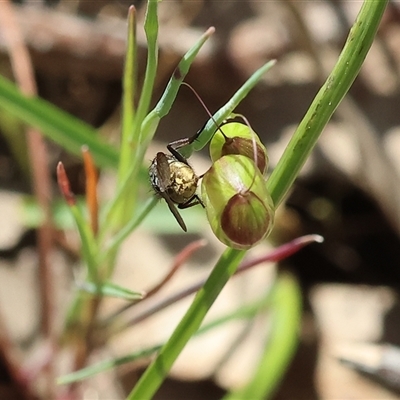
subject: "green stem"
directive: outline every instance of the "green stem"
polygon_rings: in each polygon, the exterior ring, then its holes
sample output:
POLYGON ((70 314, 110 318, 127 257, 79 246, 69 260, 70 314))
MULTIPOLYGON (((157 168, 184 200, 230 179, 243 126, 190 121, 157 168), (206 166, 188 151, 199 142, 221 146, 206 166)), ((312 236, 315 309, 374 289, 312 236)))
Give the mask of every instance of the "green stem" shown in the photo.
MULTIPOLYGON (((149 0, 147 8, 144 26, 148 46, 147 61, 144 81, 140 96, 139 102, 134 119, 129 132, 123 132, 123 140, 121 148, 121 155, 118 174, 118 189, 125 181, 132 164, 141 163, 142 159, 143 147, 141 143, 141 126, 144 119, 149 110, 158 64, 158 45, 157 41, 158 35, 158 0, 149 0)), ((132 179, 131 183, 128 187, 124 186, 124 196, 116 204, 117 214, 113 214, 113 218, 119 226, 123 225, 126 212, 130 213, 135 210, 138 192, 139 183, 138 179, 132 179)), ((132 55, 127 58, 125 74, 132 74, 133 70, 129 70, 132 55)), ((129 76, 124 77, 124 82, 128 83, 130 78, 129 76)), ((124 93, 124 103, 129 94, 124 93)), ((124 121, 124 129, 129 128, 124 121)), ((134 39, 130 32, 128 38, 134 39)), ((125 107, 123 111, 127 111, 125 107)))
POLYGON ((130 145, 130 136, 134 127, 135 109, 134 101, 137 82, 137 54, 136 31, 136 13, 134 7, 131 5, 128 15, 128 31, 126 55, 123 77, 123 94, 122 101, 121 134, 120 159, 119 171, 122 176, 124 176, 125 171, 130 162, 132 154, 132 149, 130 145))

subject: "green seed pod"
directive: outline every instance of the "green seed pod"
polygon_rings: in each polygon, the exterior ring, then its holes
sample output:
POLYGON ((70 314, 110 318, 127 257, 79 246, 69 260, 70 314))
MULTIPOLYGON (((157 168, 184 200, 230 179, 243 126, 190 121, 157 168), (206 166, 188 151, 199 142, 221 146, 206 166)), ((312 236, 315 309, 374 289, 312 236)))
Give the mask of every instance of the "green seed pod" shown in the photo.
POLYGON ((274 207, 273 202, 266 188, 266 184, 263 175, 250 158, 242 155, 227 155, 216 160, 204 176, 202 182, 202 197, 206 210, 208 220, 214 233, 219 240, 228 246, 238 249, 248 249, 254 246, 264 239, 271 231, 274 219, 274 207))
POLYGON ((233 154, 240 154, 254 160, 254 149, 253 140, 255 140, 257 157, 257 165, 262 174, 266 172, 268 165, 268 157, 266 148, 260 140, 257 134, 248 126, 244 124, 236 122, 228 122, 216 131, 210 143, 210 155, 213 162, 226 155, 233 154))

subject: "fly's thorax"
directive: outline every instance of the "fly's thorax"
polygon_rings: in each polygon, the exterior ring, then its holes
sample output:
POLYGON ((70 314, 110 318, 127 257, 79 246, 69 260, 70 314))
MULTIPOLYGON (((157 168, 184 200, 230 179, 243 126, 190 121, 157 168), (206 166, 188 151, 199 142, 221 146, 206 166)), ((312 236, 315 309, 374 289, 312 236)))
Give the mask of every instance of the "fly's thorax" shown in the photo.
POLYGON ((190 166, 180 161, 175 160, 169 163, 170 173, 170 185, 168 188, 167 192, 172 201, 178 204, 182 204, 187 202, 195 195, 197 188, 198 181, 198 177, 190 166))

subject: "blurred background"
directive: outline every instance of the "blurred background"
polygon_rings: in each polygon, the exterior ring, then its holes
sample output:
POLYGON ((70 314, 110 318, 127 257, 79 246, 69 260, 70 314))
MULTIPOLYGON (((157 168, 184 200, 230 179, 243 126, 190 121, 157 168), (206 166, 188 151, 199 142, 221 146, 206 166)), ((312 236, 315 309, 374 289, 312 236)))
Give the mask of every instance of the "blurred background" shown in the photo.
MULTIPOLYGON (((271 242, 276 245, 304 234, 317 233, 325 237, 324 244, 310 246, 275 268, 292 270, 300 282, 305 303, 300 346, 289 370, 274 399, 399 398, 400 360, 393 346, 400 346, 400 310, 397 292, 400 281, 400 2, 389 3, 374 44, 353 87, 338 109, 285 203, 279 210, 271 242), (389 369, 384 360, 389 354, 394 360, 389 369), (353 369, 365 369, 362 376, 353 369)), ((335 63, 362 2, 325 0, 307 1, 163 1, 160 5, 160 47, 159 68, 154 103, 158 100, 180 58, 209 26, 215 26, 216 32, 200 53, 186 79, 195 89, 211 112, 215 112, 256 69, 272 58, 279 61, 239 107, 268 148, 272 170, 306 110, 335 63)), ((118 141, 122 73, 125 49, 127 1, 28 1, 15 2, 15 13, 31 55, 40 96, 96 127, 113 143, 118 141)), ((0 299, 1 311, 13 337, 26 348, 33 342, 37 326, 37 280, 34 230, 26 227, 22 216, 22 197, 30 191, 29 175, 23 142, 14 134, 21 126, 0 112, 0 299)), ((198 265, 212 264, 222 247, 212 241, 205 219, 194 210, 194 221, 202 220, 198 227, 187 211, 190 235, 154 232, 151 220, 136 240, 135 257, 143 267, 154 256, 153 269, 170 259, 183 245, 198 237, 206 237, 212 242, 204 253, 191 261, 197 274, 201 269, 198 265)), ((192 135, 202 127, 209 116, 190 90, 182 86, 171 113, 160 123, 153 154, 172 140, 192 135)), ((187 377, 179 368, 158 398, 218 398, 232 379, 213 378, 211 371, 197 371, 187 377)), ((83 193, 83 169, 79 159, 50 143, 52 172, 60 158, 65 163, 76 193, 83 193)), ((146 49, 143 27, 145 1, 133 2, 138 11, 139 81, 144 77, 146 49)), ((71 279, 69 265, 75 256, 63 248, 55 256, 55 272, 63 289, 71 279)), ((12 74, 2 29, 0 25, 0 73, 11 79, 12 74)), ((201 174, 210 161, 206 152, 193 157, 193 165, 201 174)), ((132 253, 122 256, 125 268, 132 267, 132 253)), ((120 372, 131 387, 129 370, 120 372)), ((104 175, 104 192, 111 190, 104 175)), ((121 269, 122 282, 126 278, 127 270, 121 269)), ((3 390, 9 390, 6 376, 3 390)))

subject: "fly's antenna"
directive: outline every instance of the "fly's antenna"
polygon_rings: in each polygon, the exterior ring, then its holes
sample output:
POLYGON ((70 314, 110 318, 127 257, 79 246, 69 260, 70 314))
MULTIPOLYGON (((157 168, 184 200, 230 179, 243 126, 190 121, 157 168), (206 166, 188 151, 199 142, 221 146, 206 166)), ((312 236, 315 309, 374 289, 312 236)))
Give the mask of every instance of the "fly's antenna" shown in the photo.
POLYGON ((208 115, 212 120, 218 129, 224 137, 226 141, 231 141, 232 139, 227 137, 224 133, 221 128, 218 124, 208 108, 195 89, 189 84, 185 82, 182 82, 182 84, 186 86, 191 90, 198 100, 205 110, 208 115))

